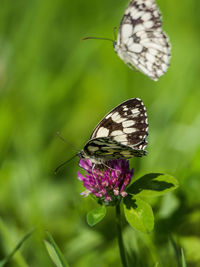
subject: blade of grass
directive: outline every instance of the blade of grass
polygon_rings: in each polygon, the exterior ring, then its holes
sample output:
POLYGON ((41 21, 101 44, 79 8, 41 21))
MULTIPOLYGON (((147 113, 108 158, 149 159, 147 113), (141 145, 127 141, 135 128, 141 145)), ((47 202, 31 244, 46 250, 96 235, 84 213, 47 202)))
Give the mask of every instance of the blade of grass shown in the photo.
POLYGON ((177 265, 178 267, 182 267, 181 262, 180 255, 180 251, 172 235, 171 237, 170 235, 169 239, 175 252, 177 261, 177 265))
POLYGON ((53 238, 49 232, 47 232, 48 241, 44 240, 46 248, 49 254, 49 255, 54 263, 57 267, 69 267, 69 266, 66 261, 63 255, 53 238))
POLYGON ((31 229, 21 240, 11 252, 9 255, 2 260, 0 262, 0 267, 6 266, 5 265, 12 257, 20 248, 25 241, 30 237, 35 229, 31 229))
POLYGON ((182 267, 187 267, 187 266, 184 253, 183 248, 181 248, 181 255, 182 267))

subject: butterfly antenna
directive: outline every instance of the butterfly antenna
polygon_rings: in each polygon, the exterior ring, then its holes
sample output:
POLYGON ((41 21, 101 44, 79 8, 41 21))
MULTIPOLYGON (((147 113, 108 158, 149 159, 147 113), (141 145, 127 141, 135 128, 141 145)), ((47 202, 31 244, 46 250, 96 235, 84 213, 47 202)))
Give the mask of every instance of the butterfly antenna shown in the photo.
POLYGON ((111 41, 113 44, 115 41, 109 38, 93 37, 86 37, 81 40, 84 40, 93 39, 104 40, 111 41))
POLYGON ((81 150, 79 150, 72 145, 72 144, 67 141, 61 136, 59 132, 57 132, 56 135, 64 142, 69 145, 74 149, 79 152, 81 150))
POLYGON ((69 162, 77 156, 77 154, 75 154, 75 155, 66 161, 61 164, 54 170, 54 174, 56 175, 59 169, 69 162))

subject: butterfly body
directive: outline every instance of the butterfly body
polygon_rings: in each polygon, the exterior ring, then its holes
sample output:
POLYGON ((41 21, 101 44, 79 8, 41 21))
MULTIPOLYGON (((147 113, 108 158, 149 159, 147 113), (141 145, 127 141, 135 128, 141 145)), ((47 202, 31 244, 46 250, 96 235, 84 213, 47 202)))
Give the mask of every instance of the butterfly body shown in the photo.
POLYGON ((147 144, 146 138, 148 134, 148 124, 146 112, 146 108, 141 100, 137 98, 133 98, 126 101, 122 103, 118 106, 109 112, 100 122, 96 127, 93 132, 90 139, 86 144, 83 149, 78 155, 82 158, 86 158, 90 159, 93 163, 98 164, 111 160, 116 159, 123 159, 121 158, 129 159, 133 157, 140 157, 146 155, 146 151, 144 150, 147 144))
POLYGON ((169 64, 171 47, 167 36, 162 30, 162 26, 161 15, 155 2, 155 0, 131 0, 125 12, 120 24, 117 40, 114 44, 114 50, 118 55, 131 69, 135 68, 142 72, 146 75, 153 80, 157 81, 159 77, 163 75, 167 71, 169 64))

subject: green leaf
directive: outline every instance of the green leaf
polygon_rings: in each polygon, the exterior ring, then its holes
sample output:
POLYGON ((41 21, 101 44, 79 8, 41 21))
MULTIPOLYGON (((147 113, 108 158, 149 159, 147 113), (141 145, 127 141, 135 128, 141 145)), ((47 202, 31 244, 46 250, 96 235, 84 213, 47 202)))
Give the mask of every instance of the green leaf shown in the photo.
POLYGON ((69 266, 66 261, 62 253, 49 232, 47 232, 48 240, 49 241, 44 240, 45 245, 50 257, 54 263, 57 267, 69 267, 69 266))
POLYGON ((0 262, 0 267, 1 267, 5 266, 15 253, 19 250, 22 245, 32 234, 34 230, 35 229, 33 229, 29 231, 22 239, 12 251, 9 255, 2 260, 0 262))
POLYGON ((106 213, 106 207, 104 206, 100 206, 102 207, 99 207, 91 211, 87 214, 87 222, 91 227, 97 224, 98 223, 105 217, 106 213))
POLYGON ((170 175, 158 173, 150 173, 143 176, 134 182, 127 190, 128 193, 144 197, 153 197, 162 195, 177 188, 178 186, 178 182, 175 178, 170 175))
POLYGON ((184 253, 183 249, 181 249, 181 257, 182 263, 182 267, 187 267, 187 266, 184 253))
POLYGON ((144 233, 148 233, 153 230, 154 226, 154 217, 152 209, 150 205, 144 201, 139 198, 128 195, 124 200, 124 208, 125 216, 129 224, 134 228, 144 233))

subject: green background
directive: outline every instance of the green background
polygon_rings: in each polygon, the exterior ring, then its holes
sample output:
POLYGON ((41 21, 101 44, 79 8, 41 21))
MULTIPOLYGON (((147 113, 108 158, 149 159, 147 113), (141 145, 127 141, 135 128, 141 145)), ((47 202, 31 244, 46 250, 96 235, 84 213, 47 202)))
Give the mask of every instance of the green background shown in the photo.
POLYGON ((91 229, 86 223, 86 213, 98 205, 90 198, 84 198, 79 194, 84 190, 75 173, 79 170, 77 158, 69 163, 55 176, 52 171, 62 162, 74 155, 75 151, 56 136, 57 130, 72 144, 80 150, 86 143, 94 127, 109 110, 128 98, 140 97, 146 106, 149 119, 148 157, 130 161, 135 170, 135 178, 147 172, 165 172, 174 176, 179 180, 180 186, 178 190, 165 196, 150 200, 155 214, 155 231, 149 235, 140 234, 132 229, 124 222, 124 234, 126 246, 130 257, 135 266, 153 266, 157 262, 162 266, 178 266, 172 244, 169 240, 170 235, 184 248, 188 266, 200 266, 200 129, 200 58, 199 54, 200 44, 200 1, 179 0, 157 1, 163 16, 164 29, 170 37, 172 48, 171 65, 167 73, 156 83, 139 72, 132 72, 116 55, 110 42, 93 40, 81 41, 85 36, 99 36, 113 38, 113 27, 118 26, 128 1, 122 0, 81 1, 47 0, 18 1, 2 0, 0 4, 0 180, 0 259, 7 255, 24 234, 33 227, 37 227, 36 231, 7 266, 53 266, 43 243, 46 228, 50 231, 71 266, 76 267, 93 266, 97 267, 120 266, 113 209, 109 208, 108 213, 103 222, 91 229))

